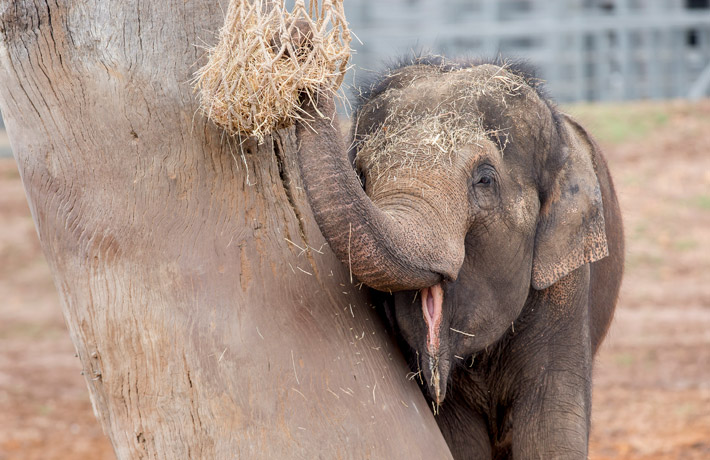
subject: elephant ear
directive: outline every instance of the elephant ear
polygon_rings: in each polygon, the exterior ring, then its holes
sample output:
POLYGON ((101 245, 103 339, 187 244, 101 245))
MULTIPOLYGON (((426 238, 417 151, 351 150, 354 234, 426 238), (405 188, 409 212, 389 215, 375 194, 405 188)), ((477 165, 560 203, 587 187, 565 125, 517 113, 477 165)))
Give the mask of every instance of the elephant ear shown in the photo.
POLYGON ((602 197, 595 169, 595 159, 600 155, 596 144, 579 124, 566 115, 561 115, 560 125, 562 164, 553 178, 549 179, 550 185, 544 196, 536 233, 532 275, 532 287, 538 290, 547 288, 584 264, 591 263, 608 256, 602 197))

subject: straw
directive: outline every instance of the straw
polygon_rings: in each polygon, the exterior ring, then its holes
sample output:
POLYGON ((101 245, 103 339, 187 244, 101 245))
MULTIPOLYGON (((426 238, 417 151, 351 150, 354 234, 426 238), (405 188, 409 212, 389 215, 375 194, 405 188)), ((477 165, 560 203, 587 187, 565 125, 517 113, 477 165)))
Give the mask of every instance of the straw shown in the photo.
POLYGON ((350 34, 343 10, 343 0, 314 0, 308 0, 308 8, 303 0, 296 0, 293 11, 287 11, 283 0, 231 0, 217 44, 208 51, 208 63, 195 74, 195 90, 200 92, 202 111, 213 121, 232 135, 255 136, 260 143, 272 130, 287 127, 300 117, 299 104, 302 97, 315 98, 319 92, 336 92, 342 83, 350 56, 350 34))

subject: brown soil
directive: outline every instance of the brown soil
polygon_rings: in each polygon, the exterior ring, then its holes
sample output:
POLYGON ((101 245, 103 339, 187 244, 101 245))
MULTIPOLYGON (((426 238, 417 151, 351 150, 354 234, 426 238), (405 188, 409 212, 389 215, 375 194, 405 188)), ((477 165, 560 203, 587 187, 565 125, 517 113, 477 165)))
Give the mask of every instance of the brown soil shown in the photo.
MULTIPOLYGON (((710 100, 696 105, 677 103, 570 108, 594 133, 598 131, 616 181, 625 219, 627 242, 627 270, 615 322, 596 362, 591 459, 710 459, 710 128, 710 100)), ((112 449, 93 415, 81 369, 63 321, 59 302, 40 248, 15 164, 11 159, 0 159, 0 344, 0 460, 65 459, 113 459, 112 449)))

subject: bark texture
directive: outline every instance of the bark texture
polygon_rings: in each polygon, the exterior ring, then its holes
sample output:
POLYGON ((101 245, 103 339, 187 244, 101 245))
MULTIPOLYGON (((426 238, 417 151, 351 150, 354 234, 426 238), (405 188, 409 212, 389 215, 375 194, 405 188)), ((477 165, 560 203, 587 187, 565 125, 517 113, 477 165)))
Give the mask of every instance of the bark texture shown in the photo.
POLYGON ((365 295, 349 282, 348 273, 324 243, 299 185, 293 131, 282 131, 262 145, 245 144, 242 151, 200 115, 188 80, 204 59, 200 45, 213 42, 224 17, 218 1, 13 0, 0 2, 0 102, 39 235, 62 300, 66 321, 83 367, 96 415, 113 443, 118 458, 230 458, 451 458, 418 388, 406 379, 406 366, 384 332, 365 295))

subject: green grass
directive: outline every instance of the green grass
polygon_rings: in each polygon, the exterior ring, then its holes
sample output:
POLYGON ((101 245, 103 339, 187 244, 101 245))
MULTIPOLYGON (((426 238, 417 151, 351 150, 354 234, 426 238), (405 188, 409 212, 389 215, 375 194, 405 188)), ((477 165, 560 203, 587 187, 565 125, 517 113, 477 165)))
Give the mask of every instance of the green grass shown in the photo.
POLYGON ((50 415, 54 410, 54 408, 48 405, 42 404, 44 405, 39 405, 37 408, 37 412, 41 415, 45 415, 43 416, 50 415))
POLYGON ((691 198, 691 203, 693 206, 703 210, 710 210, 710 195, 705 194, 701 195, 697 195, 691 198))
POLYGON ((648 227, 648 223, 644 221, 636 225, 631 233, 631 235, 632 239, 637 240, 647 237, 649 228, 648 227))
POLYGON ((684 416, 692 415, 697 413, 697 409, 696 404, 688 402, 687 403, 683 403, 674 408, 674 410, 677 415, 684 416))
POLYGON ((636 103, 632 104, 616 103, 605 103, 603 104, 582 104, 563 107, 563 110, 579 120, 592 134, 596 139, 603 143, 619 144, 640 139, 657 129, 661 128, 669 122, 668 108, 660 103, 636 103))
POLYGON ((632 366, 635 360, 633 354, 626 352, 621 353, 617 353, 613 358, 616 364, 623 367, 627 367, 632 366))
POLYGON ((698 241, 691 239, 679 239, 673 241, 673 247, 676 251, 683 252, 690 251, 696 249, 699 245, 698 241))
POLYGON ((644 178, 638 174, 634 173, 628 173, 623 176, 621 180, 622 180, 624 185, 632 187, 636 187, 641 186, 644 182, 644 178))
POLYGON ((649 269, 657 272, 664 264, 664 260, 661 256, 647 253, 639 253, 641 254, 628 253, 625 259, 625 272, 630 272, 635 271, 638 269, 649 269))

